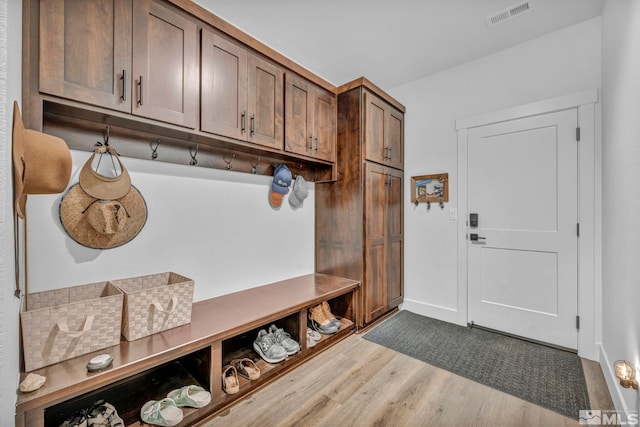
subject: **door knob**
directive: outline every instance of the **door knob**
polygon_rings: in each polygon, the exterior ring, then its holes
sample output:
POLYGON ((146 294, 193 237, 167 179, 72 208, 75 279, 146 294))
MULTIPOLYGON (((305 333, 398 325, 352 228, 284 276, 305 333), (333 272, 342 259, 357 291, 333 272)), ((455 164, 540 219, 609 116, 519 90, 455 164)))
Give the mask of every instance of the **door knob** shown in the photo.
POLYGON ((480 236, 479 235, 475 233, 471 233, 470 236, 470 240, 473 241, 486 240, 486 237, 480 236))

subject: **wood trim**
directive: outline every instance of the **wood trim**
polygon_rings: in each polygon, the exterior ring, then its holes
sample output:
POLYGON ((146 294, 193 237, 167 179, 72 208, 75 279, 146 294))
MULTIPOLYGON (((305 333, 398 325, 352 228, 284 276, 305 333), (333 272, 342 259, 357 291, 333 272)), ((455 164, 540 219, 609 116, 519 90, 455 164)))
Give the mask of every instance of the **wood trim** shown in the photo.
POLYGON ((166 0, 220 31, 221 31, 276 62, 319 86, 336 94, 336 86, 305 68, 267 45, 214 14, 210 11, 196 4, 189 0, 166 0))
POLYGON ((360 87, 364 87, 378 96, 402 112, 402 113, 406 113, 406 107, 398 101, 376 85, 364 77, 360 77, 352 81, 344 84, 336 88, 336 93, 341 94, 355 88, 360 87))
POLYGON ((584 91, 526 104, 495 111, 484 113, 474 116, 456 120, 456 130, 466 129, 500 122, 515 119, 528 117, 534 115, 545 113, 549 113, 578 107, 582 105, 598 103, 598 89, 591 89, 584 91))

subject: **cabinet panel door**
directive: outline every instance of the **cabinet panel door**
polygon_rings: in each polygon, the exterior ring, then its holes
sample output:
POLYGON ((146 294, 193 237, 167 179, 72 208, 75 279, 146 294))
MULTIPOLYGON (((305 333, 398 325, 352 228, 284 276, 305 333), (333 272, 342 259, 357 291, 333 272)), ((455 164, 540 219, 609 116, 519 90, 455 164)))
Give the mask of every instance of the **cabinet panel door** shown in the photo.
POLYGON ((248 55, 248 98, 249 124, 248 141, 277 149, 282 149, 284 138, 284 111, 283 107, 284 99, 283 81, 284 77, 283 70, 275 65, 252 54, 248 55))
POLYGON ((135 0, 134 4, 133 23, 133 73, 135 93, 133 105, 133 114, 195 129, 197 120, 196 115, 198 70, 197 69, 197 25, 185 17, 151 0, 135 0))
POLYGON ((201 130, 242 140, 247 140, 247 51, 242 47, 224 38, 206 30, 202 30, 201 120, 201 130))
POLYGON ((313 144, 314 144, 315 157, 329 161, 335 161, 336 131, 336 98, 331 94, 323 90, 318 89, 314 101, 314 110, 315 128, 313 136, 314 138, 313 144))
POLYGON ((389 165, 399 169, 403 169, 404 149, 404 114, 389 106, 387 118, 387 134, 386 138, 388 150, 387 153, 389 165))
POLYGON ((364 209, 365 223, 365 272, 364 295, 364 309, 365 323, 369 322, 386 312, 387 297, 386 284, 386 256, 385 252, 387 227, 385 213, 387 186, 388 181, 387 168, 367 162, 365 166, 365 205, 364 209))
POLYGON ((389 184, 387 189, 386 210, 386 218, 387 232, 386 241, 387 251, 386 270, 387 292, 387 309, 392 309, 399 305, 403 300, 403 206, 402 202, 403 198, 403 172, 389 168, 387 170, 389 174, 389 184))
POLYGON ((310 155, 313 148, 312 134, 313 132, 312 123, 313 111, 313 87, 306 81, 290 74, 285 77, 285 149, 290 152, 303 155, 310 155))
POLYGON ((386 155, 387 153, 385 142, 387 121, 386 114, 387 104, 372 94, 364 92, 365 116, 365 158, 369 160, 380 163, 387 163, 386 155))
POLYGON ((116 110, 130 112, 131 32, 131 0, 46 0, 40 2, 39 81, 39 90, 45 93, 116 110))

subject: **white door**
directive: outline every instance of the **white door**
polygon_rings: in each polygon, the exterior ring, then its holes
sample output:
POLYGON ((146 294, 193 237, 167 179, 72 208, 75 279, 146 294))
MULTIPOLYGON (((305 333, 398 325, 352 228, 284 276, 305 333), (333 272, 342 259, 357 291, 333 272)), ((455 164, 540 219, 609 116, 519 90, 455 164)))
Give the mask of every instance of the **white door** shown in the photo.
POLYGON ((569 110, 469 129, 468 135, 468 212, 477 214, 477 227, 468 226, 468 321, 478 325, 572 349, 577 349, 577 196, 577 110, 569 110))

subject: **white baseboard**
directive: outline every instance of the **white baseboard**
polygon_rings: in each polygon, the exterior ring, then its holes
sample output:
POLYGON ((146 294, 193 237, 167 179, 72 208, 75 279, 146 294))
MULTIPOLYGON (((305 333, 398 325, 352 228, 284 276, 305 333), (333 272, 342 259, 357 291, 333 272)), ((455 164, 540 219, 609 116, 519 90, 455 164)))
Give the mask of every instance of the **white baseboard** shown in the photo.
MULTIPOLYGON (((409 299, 405 299, 402 305, 402 309, 425 316, 455 324, 461 324, 458 320, 458 314, 457 310, 453 309, 430 304, 419 301, 409 299)), ((466 327, 466 324, 462 325, 466 327)))
MULTIPOLYGON (((605 350, 601 343, 598 344, 600 359, 600 363, 609 391, 610 396, 617 411, 623 411, 628 415, 630 411, 622 394, 623 389, 619 384, 617 377, 615 376, 613 364, 607 355, 605 350)), ((592 408, 596 410, 600 408, 592 408)))

